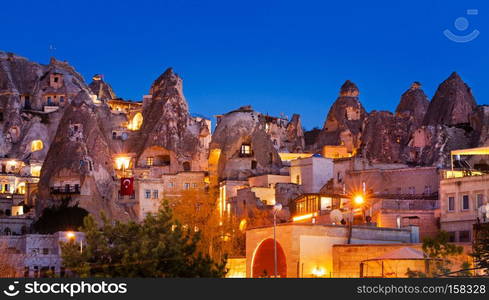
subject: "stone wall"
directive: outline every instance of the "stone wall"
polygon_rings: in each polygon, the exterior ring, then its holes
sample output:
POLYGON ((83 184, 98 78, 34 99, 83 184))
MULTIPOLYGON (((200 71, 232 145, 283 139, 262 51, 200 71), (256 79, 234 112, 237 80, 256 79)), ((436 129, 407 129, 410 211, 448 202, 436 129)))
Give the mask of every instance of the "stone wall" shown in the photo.
MULTIPOLYGON (((286 223, 278 225, 276 230, 277 242, 284 251, 286 266, 286 277, 310 277, 314 276, 314 270, 322 270, 324 277, 333 272, 333 245, 346 243, 348 238, 348 228, 344 226, 301 224, 286 223)), ((352 231, 352 244, 359 244, 409 243, 411 240, 411 231, 404 229, 396 229, 369 227, 354 227, 352 231)), ((254 263, 255 255, 261 244, 268 239, 273 239, 273 227, 261 227, 246 231, 246 238, 247 277, 258 276, 252 272, 254 263)), ((273 259, 273 254, 269 252, 269 259, 273 259)))
MULTIPOLYGON (((392 251, 405 247, 410 247, 422 251, 422 244, 401 244, 383 244, 347 245, 333 245, 333 261, 334 277, 360 277, 360 263, 364 260, 373 259, 392 251)), ((408 261, 397 261, 384 264, 384 275, 390 277, 407 277, 405 273, 408 267, 412 270, 424 271, 424 263, 420 264, 410 260, 408 261)), ((452 261, 452 270, 459 270, 462 263, 466 261, 470 263, 471 259, 468 255, 472 247, 468 244, 460 244, 465 247, 462 255, 454 257, 452 261)), ((368 266, 369 270, 364 269, 364 272, 373 276, 377 275, 381 273, 381 264, 369 263, 368 266)))

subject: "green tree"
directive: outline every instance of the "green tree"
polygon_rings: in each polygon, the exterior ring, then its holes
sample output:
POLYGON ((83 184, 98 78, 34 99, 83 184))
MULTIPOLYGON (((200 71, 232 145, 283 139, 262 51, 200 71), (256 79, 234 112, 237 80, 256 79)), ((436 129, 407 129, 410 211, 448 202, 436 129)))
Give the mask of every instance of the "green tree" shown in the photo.
POLYGON ((100 227, 91 215, 84 219, 84 225, 81 229, 85 234, 84 246, 80 252, 80 245, 72 241, 61 244, 63 263, 69 273, 81 277, 223 277, 226 272, 225 266, 226 258, 216 262, 207 255, 197 251, 200 234, 183 226, 173 218, 173 213, 168 204, 164 203, 158 213, 148 215, 142 223, 110 221, 102 213, 101 217, 102 223, 100 227))
POLYGON ((482 224, 478 224, 475 232, 475 236, 473 246, 473 251, 472 255, 475 260, 475 267, 482 269, 485 275, 489 275, 489 223, 484 223, 482 224))
POLYGON ((184 226, 199 232, 201 238, 198 245, 198 250, 209 255, 213 260, 220 260, 224 257, 229 256, 243 256, 245 248, 242 242, 244 235, 239 229, 239 223, 234 217, 226 215, 220 217, 218 206, 217 195, 216 190, 212 189, 208 192, 203 192, 196 190, 183 191, 182 196, 176 199, 170 199, 169 202, 172 206, 175 218, 179 220, 184 226))
MULTIPOLYGON (((449 242, 450 236, 446 231, 439 231, 435 237, 426 237, 423 241, 422 249, 431 260, 429 261, 430 267, 427 273, 425 273, 408 269, 407 275, 410 277, 437 277, 449 272, 452 264, 450 260, 451 257, 462 254, 464 248, 449 242)), ((464 264, 461 265, 462 269, 467 268, 464 264)))

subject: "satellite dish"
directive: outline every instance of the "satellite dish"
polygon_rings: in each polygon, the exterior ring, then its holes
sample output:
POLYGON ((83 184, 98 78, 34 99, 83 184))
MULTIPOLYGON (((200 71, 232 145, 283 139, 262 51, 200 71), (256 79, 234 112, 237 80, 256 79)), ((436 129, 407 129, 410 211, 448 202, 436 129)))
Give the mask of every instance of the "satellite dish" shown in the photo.
POLYGON ((330 219, 332 223, 336 224, 340 224, 343 218, 343 214, 339 209, 335 209, 330 212, 330 219))
POLYGON ((128 139, 128 134, 125 132, 124 131, 121 135, 121 139, 124 141, 128 139))

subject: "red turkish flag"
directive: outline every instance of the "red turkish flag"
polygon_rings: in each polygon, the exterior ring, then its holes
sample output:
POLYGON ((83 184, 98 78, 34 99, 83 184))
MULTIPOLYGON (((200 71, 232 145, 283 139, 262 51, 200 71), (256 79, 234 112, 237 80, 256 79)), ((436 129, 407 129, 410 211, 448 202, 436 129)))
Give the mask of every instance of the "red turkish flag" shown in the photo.
POLYGON ((120 191, 121 195, 132 195, 134 192, 134 178, 121 178, 121 187, 120 191))

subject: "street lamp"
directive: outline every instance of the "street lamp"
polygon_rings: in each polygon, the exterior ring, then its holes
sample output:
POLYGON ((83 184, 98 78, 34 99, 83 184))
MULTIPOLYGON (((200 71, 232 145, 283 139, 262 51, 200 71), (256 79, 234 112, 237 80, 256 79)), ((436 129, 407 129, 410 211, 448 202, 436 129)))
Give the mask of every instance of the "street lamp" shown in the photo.
POLYGON ((352 243, 351 242, 352 234, 352 225, 354 216, 353 215, 353 210, 354 206, 356 206, 360 207, 364 205, 365 201, 365 196, 362 194, 357 194, 353 196, 352 203, 350 207, 350 215, 348 225, 348 244, 352 243))
POLYGON ((365 200, 363 195, 359 194, 354 197, 354 204, 358 206, 360 206, 364 204, 365 200))
POLYGON ((67 239, 71 240, 74 239, 75 239, 75 235, 73 231, 68 231, 66 234, 67 239))
POLYGON ((276 234, 276 216, 278 212, 282 209, 282 204, 278 203, 274 205, 273 210, 273 221, 274 229, 273 227, 274 245, 274 276, 276 279, 278 274, 277 267, 277 253, 276 234))
MULTIPOLYGON (((73 231, 70 231, 66 232, 66 237, 68 240, 72 240, 74 243, 76 240, 76 236, 74 232, 73 231)), ((83 241, 84 240, 80 239, 80 253, 82 253, 83 249, 83 241)))

